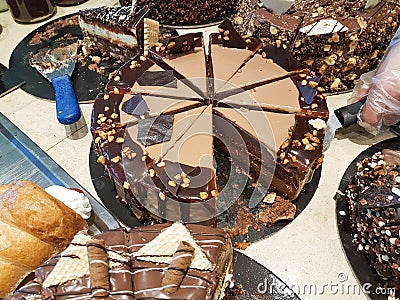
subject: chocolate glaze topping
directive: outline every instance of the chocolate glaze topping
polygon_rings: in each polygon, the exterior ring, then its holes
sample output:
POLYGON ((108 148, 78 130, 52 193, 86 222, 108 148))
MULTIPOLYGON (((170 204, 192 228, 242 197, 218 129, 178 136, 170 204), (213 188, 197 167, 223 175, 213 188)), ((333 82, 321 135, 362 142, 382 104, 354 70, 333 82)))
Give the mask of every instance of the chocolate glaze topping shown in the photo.
MULTIPOLYGON (((101 299, 212 299, 221 292, 221 285, 226 273, 231 271, 232 251, 229 236, 220 229, 197 225, 186 225, 194 239, 214 267, 212 271, 203 271, 190 268, 177 291, 171 294, 165 292, 161 286, 162 277, 168 268, 168 264, 158 264, 133 258, 127 263, 109 270, 111 288, 108 296, 101 299)), ((89 276, 80 277, 57 286, 46 288, 41 286, 58 261, 60 257, 53 257, 38 268, 36 272, 37 283, 31 282, 18 289, 9 299, 25 299, 25 297, 41 294, 42 299, 75 299, 92 297, 89 276)), ((128 230, 123 229, 104 232, 94 237, 104 241, 107 249, 120 253, 126 256, 130 256, 152 240, 172 224, 160 224, 128 230)))

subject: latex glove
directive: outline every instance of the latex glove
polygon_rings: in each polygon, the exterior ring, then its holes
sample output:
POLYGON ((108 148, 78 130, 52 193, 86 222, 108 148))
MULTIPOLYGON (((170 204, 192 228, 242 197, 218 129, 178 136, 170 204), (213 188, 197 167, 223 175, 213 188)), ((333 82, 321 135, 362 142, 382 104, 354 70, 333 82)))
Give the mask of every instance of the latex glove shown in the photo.
POLYGON ((378 133, 383 125, 389 126, 395 124, 400 121, 400 27, 392 40, 381 62, 376 70, 364 74, 360 77, 360 81, 355 86, 353 94, 350 99, 351 102, 356 102, 367 96, 367 100, 363 107, 359 117, 359 124, 374 134, 378 133))

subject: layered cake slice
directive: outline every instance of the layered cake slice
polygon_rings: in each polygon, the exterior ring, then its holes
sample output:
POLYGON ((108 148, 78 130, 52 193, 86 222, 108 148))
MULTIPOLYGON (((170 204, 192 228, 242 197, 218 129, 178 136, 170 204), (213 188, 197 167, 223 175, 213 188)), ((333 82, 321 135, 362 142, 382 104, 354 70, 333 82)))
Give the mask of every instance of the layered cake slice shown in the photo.
POLYGON ((39 267, 36 271, 34 280, 19 288, 8 299, 89 299, 93 298, 112 299, 222 299, 224 295, 224 291, 232 272, 232 248, 229 237, 223 230, 199 225, 183 225, 179 223, 156 225, 127 230, 123 229, 104 232, 93 237, 82 234, 76 236, 69 247, 59 255, 55 256, 39 267))
POLYGON ((125 61, 139 52, 139 48, 143 43, 143 22, 149 10, 145 8, 138 10, 132 15, 130 7, 103 7, 91 8, 79 11, 79 24, 83 34, 87 39, 83 41, 87 42, 89 48, 102 53, 106 53, 120 60, 125 61))
POLYGON ((399 267, 400 263, 399 250, 400 241, 399 236, 400 225, 399 212, 400 207, 399 203, 400 193, 400 151, 386 149, 373 155, 357 163, 357 171, 356 175, 352 177, 343 197, 349 206, 351 227, 354 233, 354 237, 353 242, 356 246, 358 250, 366 255, 370 264, 383 279, 387 287, 394 288, 398 291, 400 290, 400 272, 399 267))
POLYGON ((154 215, 164 219, 190 221, 203 221, 211 219, 215 213, 215 197, 217 196, 216 179, 213 156, 212 107, 208 106, 194 109, 172 115, 161 115, 165 120, 160 118, 143 120, 152 123, 147 126, 141 126, 140 122, 135 126, 128 126, 126 130, 124 147, 136 153, 145 153, 144 158, 128 159, 123 160, 127 182, 129 183, 135 198, 154 215), (170 131, 170 136, 162 136, 161 130, 156 129, 160 127, 165 128, 165 131, 170 131))
POLYGON ((248 39, 244 40, 233 28, 231 22, 226 20, 218 26, 219 34, 210 34, 210 41, 209 49, 210 57, 210 64, 212 68, 211 72, 214 79, 214 88, 216 92, 227 82, 230 82, 231 79, 236 73, 261 47, 261 41, 257 39, 248 39))

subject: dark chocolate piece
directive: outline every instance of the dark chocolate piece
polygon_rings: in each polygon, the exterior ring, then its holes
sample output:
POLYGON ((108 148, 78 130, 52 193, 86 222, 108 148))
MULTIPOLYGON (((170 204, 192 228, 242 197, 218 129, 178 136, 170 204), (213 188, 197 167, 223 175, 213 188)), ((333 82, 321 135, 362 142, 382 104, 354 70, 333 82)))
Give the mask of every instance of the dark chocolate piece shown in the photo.
POLYGON ((173 70, 167 70, 163 71, 145 71, 142 76, 138 78, 137 83, 142 86, 164 86, 172 88, 177 88, 177 81, 173 74, 173 70))
POLYGON ((147 103, 146 103, 141 94, 137 94, 133 96, 129 99, 129 100, 124 103, 123 102, 122 109, 126 114, 138 116, 143 115, 149 110, 147 103))
POLYGON ((174 115, 159 115, 161 116, 145 119, 139 121, 139 124, 137 140, 145 147, 164 142, 168 141, 171 139, 173 127, 174 119, 174 115))
POLYGON ((218 26, 220 34, 221 39, 224 47, 243 49, 245 49, 247 45, 245 41, 242 37, 236 30, 228 19, 227 19, 218 26))
POLYGON ((297 85, 301 94, 301 95, 304 99, 305 104, 310 104, 313 102, 316 92, 316 86, 317 88, 319 81, 320 83, 320 78, 317 78, 313 77, 311 78, 307 78, 300 81, 297 81, 297 85))
POLYGON ((159 47, 161 48, 155 51, 161 52, 164 56, 171 54, 181 54, 192 50, 196 47, 202 47, 202 32, 196 33, 189 33, 182 35, 174 37, 169 38, 169 39, 162 42, 163 46, 159 47))

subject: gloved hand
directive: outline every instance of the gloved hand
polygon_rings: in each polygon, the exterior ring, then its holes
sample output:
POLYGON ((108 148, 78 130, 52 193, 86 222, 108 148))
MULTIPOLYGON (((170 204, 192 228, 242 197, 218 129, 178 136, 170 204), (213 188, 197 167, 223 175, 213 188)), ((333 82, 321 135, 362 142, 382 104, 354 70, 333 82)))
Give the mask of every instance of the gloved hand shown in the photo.
POLYGON ((381 62, 376 70, 363 74, 355 87, 352 95, 350 99, 352 103, 358 101, 367 96, 367 99, 359 116, 359 124, 372 133, 377 134, 383 125, 390 126, 400 121, 400 27, 399 27, 388 48, 381 62))

